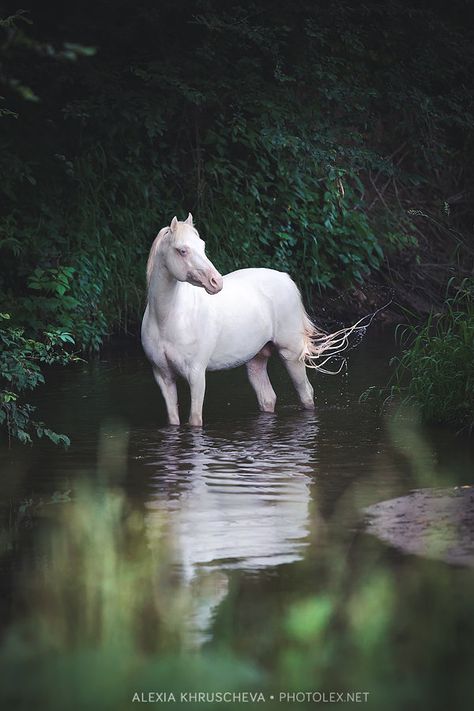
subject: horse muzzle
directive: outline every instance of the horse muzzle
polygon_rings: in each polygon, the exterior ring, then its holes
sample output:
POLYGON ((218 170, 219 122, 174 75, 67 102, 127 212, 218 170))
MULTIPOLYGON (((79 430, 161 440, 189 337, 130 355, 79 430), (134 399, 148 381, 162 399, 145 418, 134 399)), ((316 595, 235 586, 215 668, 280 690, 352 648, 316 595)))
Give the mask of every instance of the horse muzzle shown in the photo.
POLYGON ((204 288, 208 294, 213 295, 221 291, 223 287, 223 277, 215 270, 192 272, 188 273, 187 281, 195 286, 200 286, 204 288))
POLYGON ((222 290, 223 286, 223 277, 216 271, 209 275, 206 281, 203 285, 205 289, 208 294, 212 295, 216 294, 222 290))

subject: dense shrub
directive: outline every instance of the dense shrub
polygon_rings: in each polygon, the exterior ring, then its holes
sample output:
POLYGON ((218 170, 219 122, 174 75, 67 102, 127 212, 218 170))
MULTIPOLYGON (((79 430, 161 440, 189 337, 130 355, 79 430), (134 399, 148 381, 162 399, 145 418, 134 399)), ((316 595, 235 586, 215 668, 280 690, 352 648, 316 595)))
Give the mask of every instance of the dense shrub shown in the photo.
POLYGON ((413 403, 420 408, 422 415, 427 421, 446 423, 471 430, 474 426, 474 284, 471 280, 464 282, 455 295, 448 298, 444 309, 439 313, 432 313, 422 326, 409 326, 402 331, 401 340, 404 347, 402 355, 393 360, 396 369, 390 388, 390 397, 396 397, 413 403))
POLYGON ((32 389, 45 382, 41 366, 59 363, 66 364, 75 359, 64 347, 68 344, 72 344, 73 340, 70 334, 56 329, 44 332, 42 340, 31 339, 25 336, 23 329, 10 325, 10 314, 0 313, 0 424, 5 428, 9 441, 14 437, 23 443, 31 443, 33 434, 39 438, 46 437, 56 444, 69 445, 69 438, 65 435, 56 433, 43 423, 33 418, 35 407, 23 400, 24 392, 32 389))
MULTIPOLYGON (((27 294, 34 270, 72 269, 68 293, 83 309, 75 326, 76 341, 95 349, 107 333, 125 330, 139 318, 143 305, 143 266, 152 237, 171 217, 193 211, 213 259, 224 272, 240 266, 270 265, 291 272, 307 292, 360 283, 393 252, 414 246, 421 233, 406 208, 426 207, 427 198, 436 220, 459 227, 459 199, 448 201, 463 188, 469 163, 469 132, 474 125, 469 70, 473 45, 455 17, 394 3, 360 5, 345 1, 321 5, 301 0, 295 3, 233 3, 224 9, 217 1, 113 3, 100 0, 84 12, 80 4, 66 13, 58 2, 31 15, 31 28, 17 19, 2 28, 8 40, 3 47, 5 108, 18 117, 3 116, 1 147, 2 193, 0 290, 10 303, 27 294)), ((69 329, 67 305, 58 314, 59 323, 69 329)))

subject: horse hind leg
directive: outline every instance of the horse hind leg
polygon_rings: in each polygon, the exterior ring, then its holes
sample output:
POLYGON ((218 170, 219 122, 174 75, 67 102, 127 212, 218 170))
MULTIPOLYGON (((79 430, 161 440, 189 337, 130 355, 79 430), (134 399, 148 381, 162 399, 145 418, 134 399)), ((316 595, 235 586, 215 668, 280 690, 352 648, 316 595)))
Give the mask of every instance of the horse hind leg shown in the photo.
POLYGON ((310 410, 314 409, 314 390, 307 376, 305 363, 300 359, 299 355, 292 349, 284 347, 278 349, 279 353, 292 381, 302 405, 306 409, 310 410))
POLYGON ((276 399, 276 395, 271 384, 267 371, 267 366, 268 360, 271 354, 271 348, 267 345, 253 358, 246 364, 248 376, 250 382, 256 394, 260 410, 263 412, 273 413, 275 409, 276 399))
POLYGON ((174 375, 164 371, 163 372, 156 367, 153 367, 153 373, 156 381, 159 386, 165 401, 168 417, 169 424, 174 425, 179 425, 180 423, 176 382, 174 375))

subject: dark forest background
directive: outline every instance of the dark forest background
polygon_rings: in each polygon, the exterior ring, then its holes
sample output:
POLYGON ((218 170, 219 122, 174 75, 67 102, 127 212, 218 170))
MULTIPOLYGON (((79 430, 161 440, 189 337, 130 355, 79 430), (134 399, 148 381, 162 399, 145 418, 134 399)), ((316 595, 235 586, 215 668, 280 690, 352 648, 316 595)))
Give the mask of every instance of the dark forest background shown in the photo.
POLYGON ((43 364, 70 360, 72 344, 84 351, 98 351, 107 335, 136 332, 145 301, 144 266, 152 238, 176 213, 182 220, 191 210, 211 258, 223 273, 243 266, 267 266, 291 272, 316 312, 366 313, 393 296, 392 308, 424 315, 441 308, 450 288, 472 294, 473 242, 474 12, 469 2, 326 2, 263 0, 258 2, 203 0, 100 0, 71 3, 27 1, 21 4, 0 2, 0 200, 0 276, 2 375, 9 375, 2 397, 2 413, 16 436, 25 437, 30 411, 18 403, 18 391, 41 382, 43 364))

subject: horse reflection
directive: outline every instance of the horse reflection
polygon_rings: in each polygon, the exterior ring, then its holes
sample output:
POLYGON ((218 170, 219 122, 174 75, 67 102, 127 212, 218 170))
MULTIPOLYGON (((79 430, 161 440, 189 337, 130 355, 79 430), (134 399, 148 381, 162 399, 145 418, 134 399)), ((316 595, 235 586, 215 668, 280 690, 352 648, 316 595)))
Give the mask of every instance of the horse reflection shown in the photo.
POLYGON ((313 414, 300 413, 297 418, 274 418, 263 415, 252 421, 247 420, 231 432, 216 428, 205 430, 163 430, 159 443, 145 453, 145 463, 156 469, 150 480, 151 488, 148 502, 147 527, 150 540, 159 535, 164 519, 171 519, 173 559, 180 571, 183 583, 191 587, 196 604, 192 626, 201 639, 212 618, 213 611, 227 593, 228 579, 224 571, 239 569, 255 571, 301 560, 309 541, 311 476, 314 471, 314 457, 317 425, 313 414))

